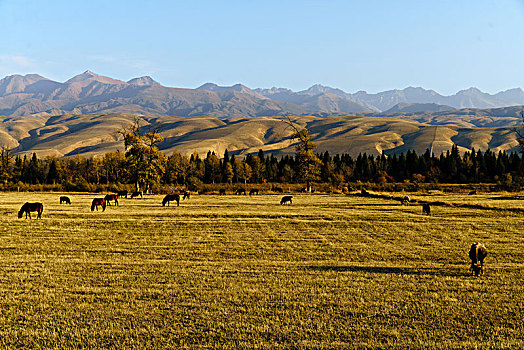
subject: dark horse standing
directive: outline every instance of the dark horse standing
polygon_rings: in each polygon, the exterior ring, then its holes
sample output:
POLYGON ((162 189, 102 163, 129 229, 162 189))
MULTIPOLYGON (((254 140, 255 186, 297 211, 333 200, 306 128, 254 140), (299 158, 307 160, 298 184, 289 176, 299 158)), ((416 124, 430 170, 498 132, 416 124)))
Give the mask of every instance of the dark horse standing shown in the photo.
POLYGON ((190 195, 191 195, 190 191, 184 191, 183 194, 183 200, 188 199, 190 199, 190 195))
POLYGON ((91 211, 94 211, 96 209, 98 212, 98 206, 100 206, 102 207, 102 211, 105 211, 106 205, 106 200, 103 198, 94 198, 92 202, 91 209, 91 211))
POLYGON ((126 190, 121 190, 123 191, 118 191, 117 194, 118 197, 123 197, 127 199, 128 191, 126 190))
POLYGON ((169 194, 165 196, 162 202, 162 206, 165 206, 167 202, 168 207, 169 206, 169 202, 174 200, 177 202, 177 206, 179 206, 180 200, 180 195, 178 194, 169 194))
POLYGON ((111 206, 110 201, 114 201, 114 203, 117 207, 118 205, 118 194, 107 194, 104 198, 108 206, 111 206))
POLYGON ((60 199, 60 204, 64 203, 69 204, 71 204, 70 198, 66 196, 61 196, 60 199))
POLYGON ((41 215, 43 211, 43 204, 38 202, 34 203, 32 203, 26 202, 21 208, 19 212, 18 213, 18 218, 22 218, 22 217, 25 211, 26 219, 28 215, 31 220, 31 212, 35 211, 38 213, 37 218, 41 219, 41 215))

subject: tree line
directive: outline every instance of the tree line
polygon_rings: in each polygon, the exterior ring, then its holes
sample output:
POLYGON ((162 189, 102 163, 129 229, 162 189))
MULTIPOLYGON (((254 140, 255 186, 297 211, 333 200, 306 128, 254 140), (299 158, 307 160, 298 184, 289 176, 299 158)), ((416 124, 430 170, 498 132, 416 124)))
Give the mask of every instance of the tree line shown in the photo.
POLYGON ((231 154, 226 150, 221 157, 211 151, 204 157, 194 154, 187 156, 175 151, 167 157, 154 146, 159 140, 136 138, 129 143, 135 143, 134 148, 129 146, 127 152, 108 152, 102 156, 92 157, 75 156, 66 158, 50 157, 39 159, 35 153, 30 156, 13 155, 5 148, 0 149, 0 181, 4 184, 61 184, 66 189, 80 189, 90 184, 102 185, 125 184, 147 191, 158 185, 179 186, 197 190, 202 184, 237 184, 244 185, 250 183, 304 183, 308 181, 330 184, 336 188, 343 187, 346 183, 361 181, 381 184, 407 181, 421 183, 501 183, 507 186, 523 186, 523 159, 516 153, 512 153, 474 150, 460 154, 456 146, 446 153, 436 156, 427 151, 419 155, 415 151, 387 156, 383 154, 378 156, 359 154, 355 159, 348 154, 331 155, 327 152, 314 154, 314 161, 308 163, 304 172, 304 158, 300 154, 277 157, 272 154, 267 155, 261 150, 255 154, 249 154, 242 158, 231 154))

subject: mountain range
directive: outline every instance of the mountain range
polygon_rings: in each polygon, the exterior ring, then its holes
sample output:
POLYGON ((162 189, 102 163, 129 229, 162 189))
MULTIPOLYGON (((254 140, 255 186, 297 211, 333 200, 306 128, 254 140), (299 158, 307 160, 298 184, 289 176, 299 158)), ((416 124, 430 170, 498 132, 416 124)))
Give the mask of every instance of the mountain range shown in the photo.
POLYGON ((524 92, 520 87, 493 94, 485 93, 475 88, 460 91, 453 95, 446 96, 418 87, 409 87, 402 90, 391 90, 373 94, 363 91, 348 93, 342 90, 317 84, 306 90, 295 92, 287 88, 251 89, 241 84, 230 86, 221 86, 211 83, 207 83, 195 89, 166 87, 147 76, 132 79, 126 82, 86 71, 62 83, 48 79, 37 74, 19 75, 8 76, 0 80, 0 115, 11 116, 33 115, 31 116, 96 113, 128 113, 137 115, 164 116, 170 115, 179 116, 249 117, 299 115, 397 115, 432 112, 455 113, 457 109, 488 109, 524 105, 524 92))

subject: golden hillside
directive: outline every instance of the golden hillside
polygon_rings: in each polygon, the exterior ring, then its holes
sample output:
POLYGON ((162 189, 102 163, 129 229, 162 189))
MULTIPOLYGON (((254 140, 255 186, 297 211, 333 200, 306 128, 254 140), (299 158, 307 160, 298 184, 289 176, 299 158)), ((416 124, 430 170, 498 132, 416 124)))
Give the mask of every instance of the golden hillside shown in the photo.
MULTIPOLYGON (((313 139, 318 145, 317 152, 348 153, 354 156, 365 152, 369 154, 398 153, 413 149, 419 154, 428 149, 437 155, 449 149, 454 143, 463 151, 473 148, 484 150, 489 148, 495 151, 517 151, 518 146, 513 129, 509 127, 491 128, 474 128, 457 125, 431 125, 408 120, 385 117, 338 116, 334 117, 297 116, 289 118, 300 126, 309 128, 313 139)), ((174 149, 184 154, 198 153, 204 156, 210 149, 221 156, 226 149, 235 154, 246 154, 256 152, 260 149, 277 154, 289 154, 294 152, 294 141, 290 139, 293 130, 285 123, 286 117, 269 117, 220 119, 215 117, 142 117, 142 130, 158 129, 165 139, 160 148, 169 155, 174 149)), ((20 153, 37 153, 39 157, 51 155, 62 156, 81 154, 88 156, 102 154, 109 151, 123 150, 123 140, 117 131, 131 126, 135 117, 129 114, 115 113, 111 114, 96 114, 48 116, 3 117, 0 126, 0 143, 20 153)))

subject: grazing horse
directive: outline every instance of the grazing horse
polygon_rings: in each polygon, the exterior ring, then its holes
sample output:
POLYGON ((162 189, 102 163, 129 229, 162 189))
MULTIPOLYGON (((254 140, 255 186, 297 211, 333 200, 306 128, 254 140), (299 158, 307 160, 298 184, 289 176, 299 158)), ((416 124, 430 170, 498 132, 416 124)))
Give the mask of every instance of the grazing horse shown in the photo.
POLYGON ((251 189, 249 192, 250 197, 252 195, 259 195, 259 190, 257 189, 251 189))
POLYGON ((188 199, 190 199, 190 193, 191 195, 190 191, 184 191, 183 194, 183 200, 188 199))
POLYGON ((132 193, 130 197, 132 199, 139 196, 142 198, 143 198, 143 192, 141 191, 136 191, 132 193))
POLYGON ((471 266, 470 268, 471 272, 475 274, 475 276, 479 276, 479 274, 483 274, 483 262, 488 253, 486 247, 482 244, 478 242, 472 244, 469 252, 469 256, 471 260, 471 266))
POLYGON ((291 205, 292 205, 292 196, 286 195, 288 196, 283 196, 280 202, 281 205, 288 203, 291 205))
POLYGON ((177 206, 179 206, 180 200, 180 195, 178 194, 169 194, 165 196, 162 202, 162 206, 165 206, 167 202, 168 207, 170 201, 175 201, 177 202, 177 206))
POLYGON ((66 196, 60 196, 60 204, 64 204, 63 203, 67 204, 71 204, 70 198, 66 196))
POLYGON ((111 206, 110 201, 114 201, 114 203, 117 207, 118 205, 118 194, 107 194, 104 198, 106 202, 107 206, 111 206))
POLYGON ((27 220, 28 214, 30 219, 31 219, 31 212, 36 211, 38 215, 36 217, 41 219, 41 215, 43 211, 43 204, 38 202, 32 203, 26 202, 21 208, 19 212, 18 213, 18 218, 22 218, 22 217, 25 211, 26 217, 27 220))
POLYGON ((273 187, 272 191, 280 193, 283 193, 283 189, 280 187, 273 187))
POLYGON ((224 189, 220 189, 219 191, 219 195, 226 195, 226 190, 224 189))
POLYGON ((97 212, 98 210, 98 206, 100 206, 102 207, 102 211, 105 211, 106 206, 106 202, 105 198, 94 198, 92 202, 91 209, 91 211, 94 211, 96 207, 97 212))
POLYGON ((422 203, 422 212, 427 215, 429 216, 430 214, 431 208, 430 210, 430 205, 428 203, 424 203, 423 205, 422 203))
POLYGON ((401 202, 401 205, 407 205, 405 206, 409 205, 410 201, 411 201, 410 197, 406 195, 407 196, 404 196, 401 202))
POLYGON ((121 191, 117 191, 117 196, 119 197, 123 197, 127 199, 128 192, 127 190, 123 190, 121 191))
POLYGON ((237 189, 235 193, 237 195, 246 195, 246 190, 244 189, 237 189))

